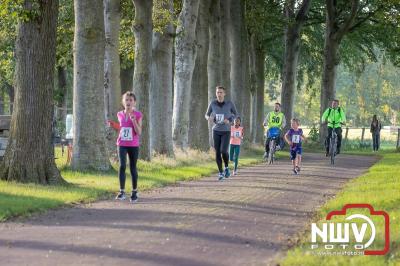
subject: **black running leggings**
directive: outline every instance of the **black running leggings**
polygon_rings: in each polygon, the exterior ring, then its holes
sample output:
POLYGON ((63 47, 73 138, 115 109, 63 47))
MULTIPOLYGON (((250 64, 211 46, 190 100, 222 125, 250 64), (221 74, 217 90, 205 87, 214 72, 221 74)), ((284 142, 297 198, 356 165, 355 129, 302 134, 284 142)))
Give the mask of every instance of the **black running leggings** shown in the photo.
POLYGON ((133 190, 137 190, 137 182, 138 178, 137 167, 136 168, 138 157, 139 151, 139 147, 121 147, 121 146, 118 148, 119 152, 119 162, 120 160, 119 174, 120 188, 121 190, 125 189, 126 173, 125 174, 126 168, 126 164, 127 156, 126 156, 128 153, 130 166, 130 171, 132 179, 132 186, 133 190))
POLYGON ((229 159, 229 153, 228 153, 230 138, 230 131, 213 131, 213 136, 214 146, 216 154, 216 162, 220 173, 223 172, 222 164, 222 160, 224 161, 225 167, 228 167, 229 159))

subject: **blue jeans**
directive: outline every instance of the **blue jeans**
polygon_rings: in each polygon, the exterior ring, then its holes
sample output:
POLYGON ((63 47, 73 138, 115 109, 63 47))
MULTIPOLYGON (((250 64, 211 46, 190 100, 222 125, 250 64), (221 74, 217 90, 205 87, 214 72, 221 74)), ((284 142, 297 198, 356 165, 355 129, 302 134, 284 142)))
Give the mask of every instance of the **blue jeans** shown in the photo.
POLYGON ((378 151, 380 146, 380 133, 372 133, 373 145, 373 149, 374 151, 378 151))

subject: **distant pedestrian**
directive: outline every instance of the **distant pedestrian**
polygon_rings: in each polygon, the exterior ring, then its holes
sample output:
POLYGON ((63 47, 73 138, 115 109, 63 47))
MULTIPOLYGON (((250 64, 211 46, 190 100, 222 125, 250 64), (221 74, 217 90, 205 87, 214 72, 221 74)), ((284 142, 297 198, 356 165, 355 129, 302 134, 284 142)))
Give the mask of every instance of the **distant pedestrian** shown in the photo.
POLYGON ((379 150, 380 146, 380 132, 382 127, 381 122, 377 119, 377 115, 373 115, 372 122, 371 121, 370 131, 372 135, 373 145, 373 152, 377 152, 379 150))

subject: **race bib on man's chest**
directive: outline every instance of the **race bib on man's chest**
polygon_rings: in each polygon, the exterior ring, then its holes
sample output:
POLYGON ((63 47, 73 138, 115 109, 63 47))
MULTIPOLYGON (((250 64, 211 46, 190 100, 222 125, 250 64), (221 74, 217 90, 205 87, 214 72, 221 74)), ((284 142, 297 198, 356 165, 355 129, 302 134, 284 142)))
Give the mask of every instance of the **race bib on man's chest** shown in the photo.
POLYGON ((133 139, 133 128, 131 127, 122 127, 120 131, 120 136, 122 141, 132 141, 133 139))
POLYGON ((220 124, 223 123, 224 123, 224 114, 216 114, 216 123, 220 124))
POLYGON ((273 116, 272 118, 272 122, 275 123, 280 123, 280 117, 278 116, 273 116))
POLYGON ((300 143, 300 135, 298 135, 294 134, 293 136, 292 134, 292 143, 297 143, 295 144, 300 143))
POLYGON ((240 131, 236 131, 235 130, 234 135, 236 138, 242 137, 240 135, 240 131))

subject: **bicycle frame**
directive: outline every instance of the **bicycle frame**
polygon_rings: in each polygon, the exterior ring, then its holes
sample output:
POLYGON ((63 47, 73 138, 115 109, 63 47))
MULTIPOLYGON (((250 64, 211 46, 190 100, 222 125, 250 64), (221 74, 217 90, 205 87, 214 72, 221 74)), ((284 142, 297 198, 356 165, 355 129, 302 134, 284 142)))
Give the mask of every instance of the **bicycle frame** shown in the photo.
POLYGON ((276 144, 276 140, 275 138, 271 138, 269 145, 270 150, 269 148, 268 160, 268 164, 273 164, 273 163, 275 159, 276 144))
MULTIPOLYGON (((266 159, 268 164, 272 164, 275 160, 275 155, 277 143, 277 139, 281 137, 280 136, 281 131, 279 128, 279 135, 274 135, 274 136, 270 138, 269 145, 269 150, 268 157, 266 159)), ((266 137, 268 138, 269 131, 267 131, 267 133, 266 137)))
POLYGON ((332 166, 333 165, 337 150, 337 140, 338 142, 337 134, 335 130, 335 124, 333 121, 333 126, 330 138, 329 149, 329 153, 331 161, 332 166))

